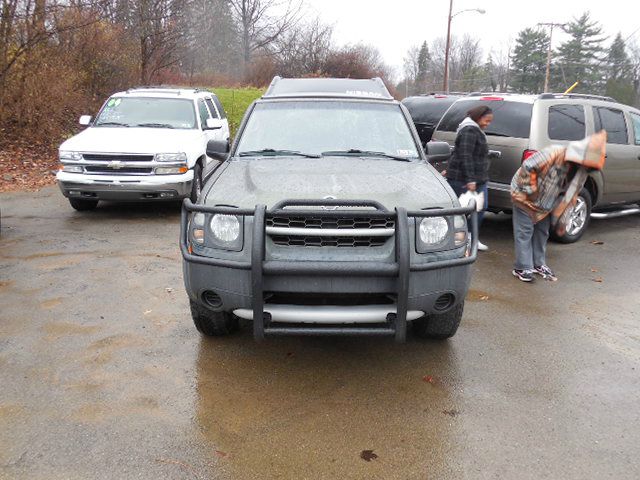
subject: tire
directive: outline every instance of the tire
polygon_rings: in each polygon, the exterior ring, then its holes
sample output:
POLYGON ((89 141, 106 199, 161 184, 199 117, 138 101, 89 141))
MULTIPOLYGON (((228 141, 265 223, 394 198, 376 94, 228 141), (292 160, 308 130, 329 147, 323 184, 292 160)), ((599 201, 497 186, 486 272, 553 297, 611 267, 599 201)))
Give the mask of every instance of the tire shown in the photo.
POLYGON ((200 165, 196 164, 193 169, 194 176, 192 184, 192 189, 190 195, 190 199, 192 203, 196 203, 202 189, 202 170, 200 165))
POLYGON ((461 322, 464 308, 464 302, 462 302, 446 313, 426 315, 412 322, 413 333, 420 338, 439 339, 446 339, 455 335, 461 322))
POLYGON ((565 244, 575 243, 581 238, 589 225, 592 206, 592 201, 590 193, 585 189, 582 190, 579 194, 576 207, 570 221, 572 223, 567 228, 567 230, 564 235, 560 236, 553 231, 550 232, 550 236, 554 241, 565 244))
POLYGON ((237 317, 228 312, 214 312, 205 308, 193 301, 190 301, 190 305, 192 317, 195 326, 200 333, 206 336, 223 336, 231 334, 238 329, 239 325, 237 317))
POLYGON ((69 198, 69 202, 72 208, 78 211, 87 211, 92 210, 96 208, 98 204, 98 200, 90 200, 73 198, 69 198))

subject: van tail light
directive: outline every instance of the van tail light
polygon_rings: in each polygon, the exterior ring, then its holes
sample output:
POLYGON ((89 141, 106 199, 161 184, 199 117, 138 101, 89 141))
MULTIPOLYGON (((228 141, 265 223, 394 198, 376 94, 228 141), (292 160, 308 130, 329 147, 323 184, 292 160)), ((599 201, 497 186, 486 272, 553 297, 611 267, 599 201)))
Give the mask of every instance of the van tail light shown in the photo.
POLYGON ((480 98, 481 101, 504 101, 504 99, 503 97, 493 96, 485 96, 480 98))
POLYGON ((524 150, 522 157, 522 162, 526 161, 527 159, 531 157, 537 153, 537 150, 536 150, 526 149, 528 150, 524 150))

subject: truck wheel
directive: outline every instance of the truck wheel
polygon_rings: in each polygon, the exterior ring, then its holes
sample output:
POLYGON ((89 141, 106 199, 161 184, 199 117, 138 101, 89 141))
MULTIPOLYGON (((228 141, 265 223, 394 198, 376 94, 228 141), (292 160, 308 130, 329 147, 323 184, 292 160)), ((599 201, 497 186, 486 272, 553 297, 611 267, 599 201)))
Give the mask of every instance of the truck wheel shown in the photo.
POLYGON ((238 320, 235 316, 228 312, 213 312, 201 306, 194 301, 190 301, 191 314, 195 325, 198 331, 204 335, 209 336, 223 336, 232 333, 238 329, 238 320))
POLYGON ((73 198, 69 198, 69 203, 75 210, 80 211, 85 211, 92 210, 96 208, 98 204, 98 200, 90 200, 73 198))
POLYGON ((552 231, 549 233, 552 239, 560 243, 568 244, 577 242, 583 235, 589 224, 592 205, 592 201, 591 196, 586 189, 583 189, 579 194, 575 208, 567 226, 565 234, 561 236, 552 231))
POLYGON ((192 183, 192 188, 190 196, 191 203, 196 203, 202 189, 202 171, 200 165, 196 164, 193 169, 194 177, 192 183))
POLYGON ((448 312, 441 314, 434 314, 428 315, 413 321, 413 331, 415 335, 421 338, 442 339, 446 339, 455 335, 459 326, 463 314, 464 306, 464 301, 448 312))

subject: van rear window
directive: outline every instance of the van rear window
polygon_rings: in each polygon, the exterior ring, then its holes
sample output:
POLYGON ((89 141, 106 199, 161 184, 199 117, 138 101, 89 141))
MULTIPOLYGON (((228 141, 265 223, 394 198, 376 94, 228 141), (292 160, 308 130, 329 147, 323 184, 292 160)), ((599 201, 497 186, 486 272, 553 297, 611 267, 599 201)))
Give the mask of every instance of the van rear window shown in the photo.
POLYGON ((436 129, 440 131, 455 132, 469 110, 480 105, 485 105, 491 108, 494 114, 494 118, 492 122, 485 132, 488 136, 495 135, 493 136, 524 138, 528 138, 530 134, 532 110, 532 104, 505 100, 458 100, 447 112, 436 129))

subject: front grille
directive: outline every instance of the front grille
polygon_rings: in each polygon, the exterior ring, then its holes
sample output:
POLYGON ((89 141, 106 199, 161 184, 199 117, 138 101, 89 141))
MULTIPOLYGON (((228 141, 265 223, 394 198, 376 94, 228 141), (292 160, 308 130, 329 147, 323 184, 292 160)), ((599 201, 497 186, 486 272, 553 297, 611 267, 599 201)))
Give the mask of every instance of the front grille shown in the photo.
POLYGON ((266 218, 266 224, 268 227, 321 229, 385 229, 394 228, 395 222, 393 218, 382 218, 360 217, 351 218, 345 217, 281 217, 275 216, 266 218))
POLYGON ((365 214, 357 217, 341 216, 271 216, 266 218, 267 231, 274 244, 281 246, 310 247, 379 247, 384 245, 392 234, 389 230, 393 230, 395 226, 394 218, 371 217, 365 214), (381 230, 388 231, 381 234, 381 230), (318 234, 323 230, 323 234, 318 234), (350 236, 350 231, 354 232, 350 236), (275 231, 269 232, 270 229, 275 231))
POLYGON ((110 168, 106 165, 104 166, 84 166, 86 173, 93 174, 125 175, 150 175, 152 172, 152 168, 136 167, 110 168))
POLYGON ((108 162, 113 161, 129 162, 130 161, 151 161, 154 159, 154 155, 121 154, 92 154, 84 153, 83 156, 84 160, 91 161, 104 161, 108 162))
POLYGON ((281 235, 271 235, 270 238, 276 245, 285 246, 318 247, 378 247, 384 245, 389 237, 367 236, 362 237, 344 236, 315 236, 281 235))

